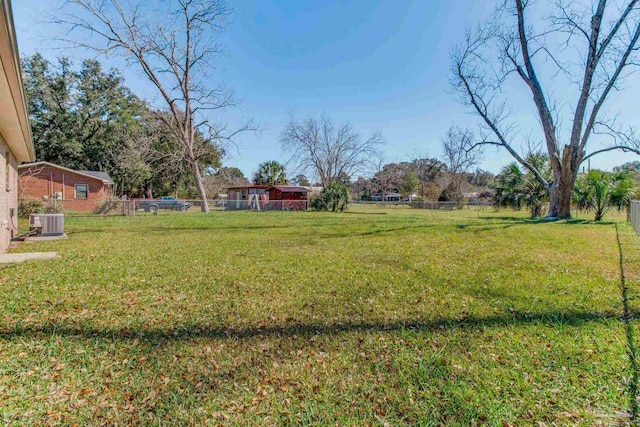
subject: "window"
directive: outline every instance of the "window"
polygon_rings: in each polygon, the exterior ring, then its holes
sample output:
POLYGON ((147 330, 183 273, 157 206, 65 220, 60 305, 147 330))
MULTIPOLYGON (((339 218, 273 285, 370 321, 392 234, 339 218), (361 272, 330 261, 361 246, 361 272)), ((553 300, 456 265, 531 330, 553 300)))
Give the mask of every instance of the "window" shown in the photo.
POLYGON ((87 199, 88 197, 88 185, 84 184, 75 184, 75 198, 78 199, 87 199))

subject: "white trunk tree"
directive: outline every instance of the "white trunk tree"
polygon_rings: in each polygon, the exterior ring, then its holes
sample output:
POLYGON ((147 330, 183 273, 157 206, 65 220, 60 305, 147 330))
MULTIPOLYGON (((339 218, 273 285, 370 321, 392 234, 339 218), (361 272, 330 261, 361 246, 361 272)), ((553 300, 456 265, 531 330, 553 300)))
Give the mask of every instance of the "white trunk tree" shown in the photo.
POLYGON ((633 131, 606 117, 603 108, 613 92, 619 89, 623 79, 637 69, 640 32, 640 0, 597 0, 540 2, 541 8, 535 9, 536 2, 529 0, 500 0, 501 6, 489 22, 473 32, 468 32, 463 43, 454 49, 452 56, 453 85, 462 102, 481 118, 483 136, 469 148, 487 144, 502 147, 535 176, 549 190, 550 202, 549 218, 569 218, 571 196, 581 164, 594 155, 613 150, 619 150, 640 154, 640 144, 633 131), (530 94, 553 171, 553 179, 547 180, 517 149, 517 125, 512 113, 516 110, 510 88, 512 75, 521 82, 530 94), (591 150, 587 149, 593 134, 605 134, 611 137, 611 144, 591 150), (564 95, 553 100, 554 93, 564 91, 575 86, 574 98, 568 101, 564 95))
POLYGON ((158 115, 179 143, 180 152, 176 153, 187 165, 192 174, 199 195, 202 200, 202 211, 209 212, 206 192, 202 179, 199 161, 199 149, 196 140, 198 132, 212 144, 220 144, 222 140, 228 140, 241 131, 248 129, 248 125, 232 133, 225 133, 225 127, 210 121, 211 112, 235 105, 234 94, 222 85, 213 83, 210 73, 215 61, 223 52, 216 38, 225 27, 229 11, 223 2, 215 0, 171 0, 151 6, 142 0, 135 2, 115 0, 68 0, 63 11, 56 21, 69 27, 72 33, 77 33, 72 41, 75 45, 106 54, 116 53, 124 56, 129 63, 138 65, 146 77, 157 89, 163 105, 157 107, 170 113, 158 115))

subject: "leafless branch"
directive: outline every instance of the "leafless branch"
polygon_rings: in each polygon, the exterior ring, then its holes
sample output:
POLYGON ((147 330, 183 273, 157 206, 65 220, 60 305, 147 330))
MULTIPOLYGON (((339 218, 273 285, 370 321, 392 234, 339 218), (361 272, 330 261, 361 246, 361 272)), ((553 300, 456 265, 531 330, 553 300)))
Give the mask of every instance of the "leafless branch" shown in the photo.
POLYGON ((378 150, 385 141, 381 133, 377 132, 366 140, 353 130, 350 124, 337 125, 327 116, 322 115, 319 119, 314 118, 298 121, 292 115, 281 133, 281 142, 283 147, 291 156, 291 162, 299 172, 313 172, 324 186, 338 181, 339 177, 345 175, 350 177, 359 172, 363 172, 369 160, 378 150))
POLYGON ((613 90, 619 90, 622 80, 638 70, 640 41, 640 0, 621 0, 617 2, 593 0, 593 8, 583 2, 556 0, 550 5, 548 18, 540 18, 540 11, 533 9, 535 2, 523 0, 504 0, 496 13, 488 24, 482 25, 474 32, 467 32, 452 56, 452 86, 464 105, 468 106, 481 120, 483 132, 488 131, 492 137, 484 136, 470 146, 492 145, 506 149, 518 162, 534 174, 549 189, 552 206, 550 216, 567 218, 570 214, 571 194, 581 162, 594 155, 613 150, 637 153, 638 146, 634 140, 622 138, 629 133, 611 132, 614 123, 603 121, 603 109, 613 90), (527 159, 514 149, 517 138, 516 128, 508 102, 506 81, 513 75, 517 76, 531 94, 553 174, 553 181, 546 180, 527 159), (549 61, 571 82, 577 83, 578 89, 575 104, 570 111, 549 97, 553 81, 543 81, 548 69, 540 66, 541 60, 549 61), (608 135, 615 136, 612 146, 594 151, 587 155, 586 150, 590 135, 608 127, 608 135), (558 128, 567 122, 568 137, 561 143, 564 133, 558 128), (565 54, 570 47, 571 55, 565 54))
MULTIPOLYGON (((207 124, 209 119, 205 114, 237 105, 234 93, 222 84, 211 84, 210 70, 214 69, 216 59, 220 57, 223 51, 217 40, 219 33, 224 30, 230 11, 221 0, 173 0, 166 3, 168 9, 142 13, 147 8, 141 2, 133 3, 120 0, 68 0, 56 22, 67 26, 70 32, 77 33, 73 44, 107 55, 114 53, 124 56, 128 62, 137 65, 156 88, 165 104, 157 109, 170 114, 159 113, 158 119, 164 123, 179 144, 175 155, 187 164, 193 175, 202 203, 203 210, 208 211, 207 199, 198 161, 211 153, 203 154, 198 142, 207 132, 212 135, 207 124)), ((219 126, 215 136, 217 140, 232 140, 238 133, 251 129, 249 124, 225 135, 221 132, 226 126, 219 126)))

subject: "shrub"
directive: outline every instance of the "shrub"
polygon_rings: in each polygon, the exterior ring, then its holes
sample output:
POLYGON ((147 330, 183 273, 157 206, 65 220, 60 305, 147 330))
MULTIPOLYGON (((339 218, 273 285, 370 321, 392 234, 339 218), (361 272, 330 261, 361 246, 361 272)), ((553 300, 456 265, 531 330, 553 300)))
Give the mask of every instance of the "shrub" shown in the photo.
POLYGON ((439 202, 446 202, 453 201, 453 199, 449 189, 446 189, 442 190, 437 200, 439 202))
POLYGON ((45 208, 41 201, 32 199, 30 200, 20 200, 18 208, 18 216, 21 218, 28 218, 30 214, 39 213, 45 213, 45 208))
POLYGON ((348 207, 349 201, 349 191, 347 186, 334 183, 324 188, 316 200, 313 200, 311 205, 314 210, 321 211, 342 212, 348 207))
POLYGON ((62 205, 58 200, 54 199, 52 199, 49 203, 49 204, 44 207, 44 212, 52 214, 61 213, 63 212, 62 205))
POLYGON ((614 207, 621 209, 628 204, 634 194, 633 187, 630 175, 626 173, 610 173, 597 170, 591 170, 584 179, 579 181, 576 186, 573 196, 574 200, 578 202, 578 207, 583 206, 594 211, 595 215, 595 221, 601 221, 606 213, 614 207))
POLYGON ((98 201, 94 210, 94 214, 106 214, 113 211, 117 208, 119 199, 112 197, 108 196, 104 196, 98 201))
POLYGON ((424 196, 427 200, 431 201, 432 200, 437 200, 442 192, 442 189, 437 185, 432 183, 427 185, 424 189, 424 196))

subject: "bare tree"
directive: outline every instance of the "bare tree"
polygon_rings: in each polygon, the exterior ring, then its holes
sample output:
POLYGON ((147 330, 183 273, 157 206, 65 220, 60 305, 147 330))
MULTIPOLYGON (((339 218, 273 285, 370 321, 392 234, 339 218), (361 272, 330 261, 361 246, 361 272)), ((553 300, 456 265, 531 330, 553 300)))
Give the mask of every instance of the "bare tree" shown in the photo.
MULTIPOLYGON (((152 174, 151 168, 149 166, 149 159, 154 155, 153 144, 154 136, 149 133, 145 134, 138 132, 127 133, 122 131, 122 142, 120 145, 107 147, 106 156, 109 160, 112 168, 119 172, 114 177, 113 193, 119 195, 125 195, 132 196, 132 187, 138 185, 142 188, 142 183, 149 180, 152 174)), ((151 194, 147 194, 147 197, 151 198, 151 194)))
POLYGON ((447 172, 443 173, 446 178, 446 187, 452 200, 460 200, 462 196, 462 186, 467 180, 466 174, 479 162, 480 152, 471 148, 475 143, 474 135, 472 131, 453 126, 448 131, 446 137, 442 140, 443 154, 447 168, 447 172))
POLYGON ((415 152, 414 159, 411 163, 417 174, 419 180, 420 194, 424 198, 426 190, 428 185, 435 185, 435 180, 447 170, 447 166, 442 162, 435 158, 431 158, 426 155, 419 152, 415 152))
POLYGON ((245 185, 250 183, 249 181, 239 169, 234 167, 220 167, 214 172, 204 178, 204 182, 207 189, 208 194, 212 195, 217 199, 220 193, 226 193, 226 188, 231 187, 245 185))
POLYGON ((72 32, 77 32, 73 44, 105 54, 115 52, 124 56, 128 62, 138 65, 149 80, 157 89, 163 104, 170 114, 159 114, 158 119, 163 121, 178 142, 179 150, 176 154, 187 164, 192 174, 199 195, 202 200, 202 211, 207 212, 209 208, 198 161, 201 147, 196 142, 198 132, 214 144, 233 138, 237 133, 249 129, 249 124, 231 132, 226 132, 226 126, 210 121, 209 115, 213 112, 236 105, 234 93, 221 84, 212 84, 208 72, 214 67, 214 61, 223 52, 215 37, 226 27, 226 19, 230 12, 221 0, 170 0, 166 2, 167 8, 150 8, 141 0, 131 2, 116 0, 68 0, 63 13, 55 20, 68 26, 72 32))
POLYGON ((632 130, 618 125, 615 119, 607 120, 603 109, 612 92, 620 89, 622 80, 637 69, 640 32, 640 0, 589 0, 582 2, 563 0, 542 3, 543 10, 535 10, 535 2, 528 0, 501 0, 499 8, 488 23, 465 35, 464 43, 454 49, 452 57, 452 83, 462 102, 482 119, 482 136, 474 145, 489 144, 504 148, 548 189, 550 198, 549 218, 569 218, 571 195, 581 163, 599 153, 615 150, 640 154, 640 143, 632 130), (532 97, 534 110, 539 122, 554 176, 549 181, 517 150, 518 132, 513 113, 516 108, 509 102, 515 98, 510 90, 513 78, 521 82, 532 97), (573 105, 552 98, 559 84, 563 91, 571 87, 577 88, 573 105), (611 144, 588 152, 587 147, 593 134, 605 134, 611 137, 611 144))
POLYGON ((30 198, 29 196, 31 187, 36 184, 38 179, 42 179, 40 175, 46 166, 47 165, 36 165, 25 168, 19 170, 19 179, 20 183, 19 187, 20 191, 19 200, 22 200, 30 198))
POLYGON ((373 170, 374 174, 371 180, 374 189, 380 193, 381 201, 385 202, 385 196, 392 191, 391 185, 393 177, 388 167, 385 171, 385 168, 388 164, 385 154, 380 151, 378 151, 372 155, 369 160, 369 168, 373 170))
POLYGON ((355 132, 350 124, 335 125, 329 117, 323 115, 318 119, 312 117, 302 121, 298 121, 292 116, 281 133, 281 142, 283 147, 291 156, 291 162, 299 172, 313 172, 325 187, 332 183, 338 182, 341 176, 347 176, 351 177, 367 168, 370 159, 385 141, 381 133, 377 132, 367 139, 363 139, 359 134, 355 132))

